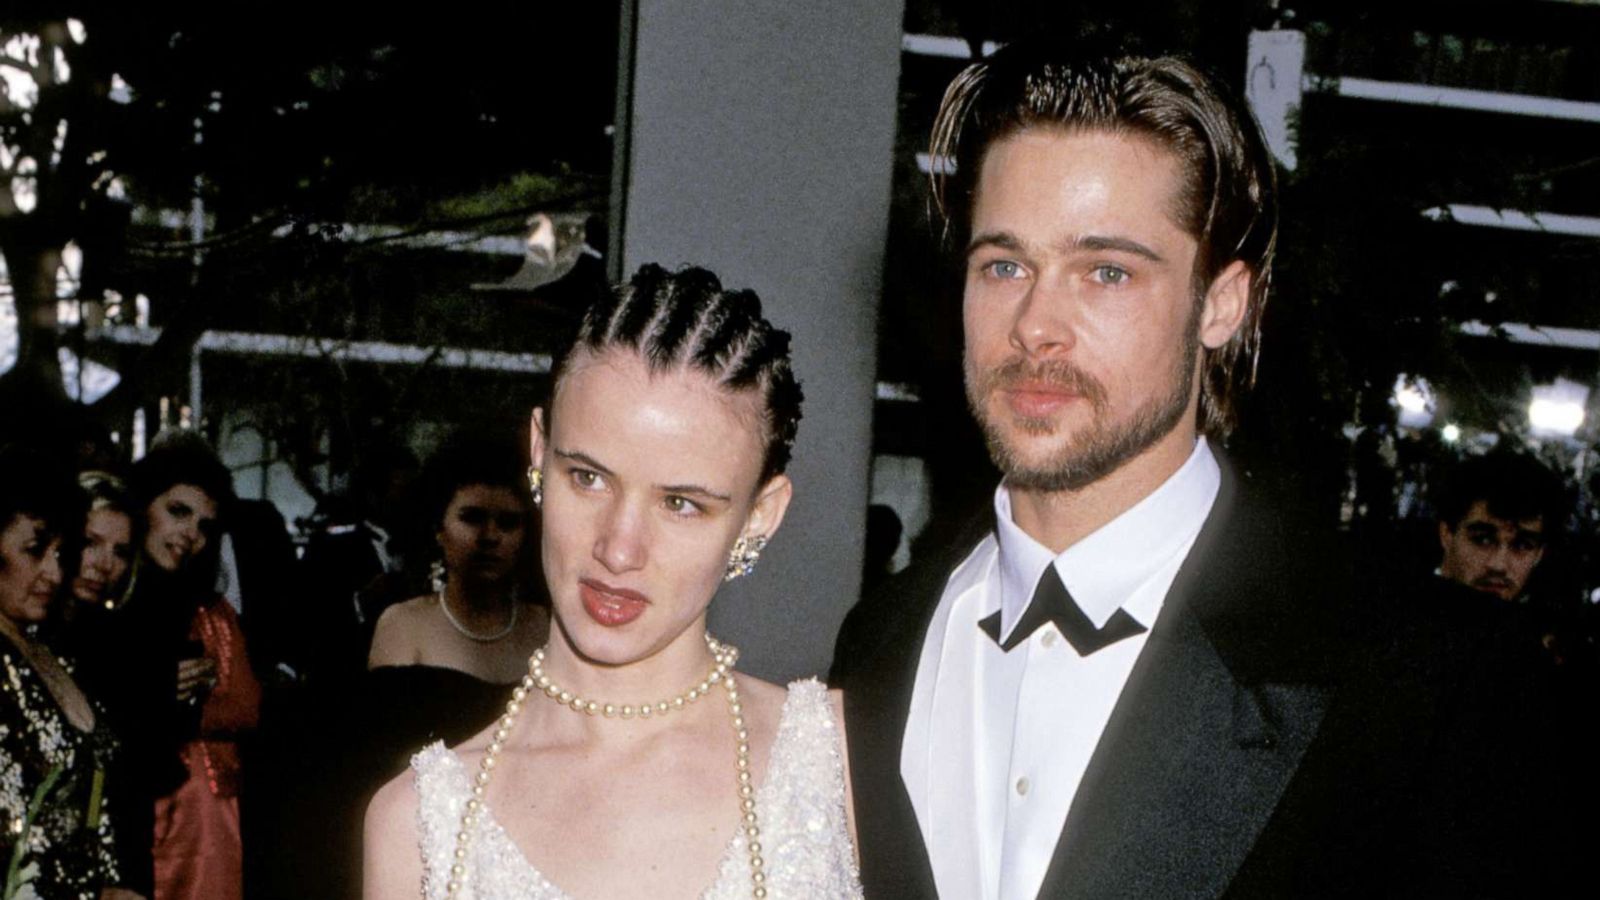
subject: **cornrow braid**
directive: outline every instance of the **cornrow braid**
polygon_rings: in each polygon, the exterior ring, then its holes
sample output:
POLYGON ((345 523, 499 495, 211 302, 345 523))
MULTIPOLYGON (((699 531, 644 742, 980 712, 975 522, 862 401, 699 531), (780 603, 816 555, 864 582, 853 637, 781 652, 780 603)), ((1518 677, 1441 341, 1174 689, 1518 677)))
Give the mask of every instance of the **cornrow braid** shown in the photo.
POLYGON ((553 374, 558 385, 568 370, 572 355, 579 349, 595 355, 616 348, 630 349, 646 361, 652 374, 687 368, 711 377, 722 388, 732 392, 759 391, 765 429, 762 483, 786 470, 798 430, 803 394, 791 367, 789 333, 775 328, 763 317, 760 298, 751 290, 725 291, 715 273, 693 266, 672 273, 655 264, 646 264, 626 283, 596 299, 584 314, 571 346, 561 355, 553 374))

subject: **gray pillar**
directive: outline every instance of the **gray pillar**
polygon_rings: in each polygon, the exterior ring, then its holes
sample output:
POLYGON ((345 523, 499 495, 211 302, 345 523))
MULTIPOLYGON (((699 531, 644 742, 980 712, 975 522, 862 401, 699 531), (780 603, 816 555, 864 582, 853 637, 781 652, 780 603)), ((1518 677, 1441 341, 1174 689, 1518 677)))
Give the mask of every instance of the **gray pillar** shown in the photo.
POLYGON ((793 333, 796 367, 807 396, 791 474, 797 490, 787 520, 754 576, 725 588, 712 610, 712 630, 743 649, 742 668, 777 681, 826 670, 837 626, 858 595, 868 488, 875 371, 875 319, 888 212, 902 24, 902 3, 850 0, 634 0, 631 82, 622 87, 630 102, 623 134, 621 257, 627 273, 648 262, 703 265, 718 273, 728 287, 756 289, 773 321, 793 333))

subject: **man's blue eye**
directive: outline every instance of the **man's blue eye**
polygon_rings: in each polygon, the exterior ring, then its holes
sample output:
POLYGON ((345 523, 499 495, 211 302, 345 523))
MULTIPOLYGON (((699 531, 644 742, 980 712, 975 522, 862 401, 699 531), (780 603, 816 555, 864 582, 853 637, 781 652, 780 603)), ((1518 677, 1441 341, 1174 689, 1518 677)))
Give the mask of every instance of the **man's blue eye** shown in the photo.
POLYGON ((1097 280, 1108 285, 1116 285, 1124 283, 1129 278, 1129 274, 1126 270, 1114 265, 1102 265, 1095 269, 1097 280))
POLYGON ((1003 279, 1010 279, 1019 277, 1021 273, 1021 268, 1017 263, 1009 261, 1002 260, 989 263, 988 267, 991 273, 996 277, 1003 279))

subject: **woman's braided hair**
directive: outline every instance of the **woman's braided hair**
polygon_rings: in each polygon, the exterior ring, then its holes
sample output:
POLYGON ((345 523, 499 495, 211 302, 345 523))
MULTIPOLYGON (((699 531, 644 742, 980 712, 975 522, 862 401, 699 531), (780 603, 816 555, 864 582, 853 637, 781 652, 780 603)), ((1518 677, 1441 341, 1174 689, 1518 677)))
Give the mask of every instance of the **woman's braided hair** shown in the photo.
POLYGON ((614 348, 628 348, 645 360, 652 374, 688 368, 710 377, 723 389, 732 392, 755 391, 759 394, 765 429, 761 483, 786 470, 801 417, 802 392, 792 370, 789 352, 790 335, 763 319, 760 299, 752 290, 725 291, 715 273, 693 266, 672 273, 655 264, 646 264, 626 283, 600 296, 586 310, 573 343, 554 368, 554 382, 559 384, 577 350, 597 355, 614 348))

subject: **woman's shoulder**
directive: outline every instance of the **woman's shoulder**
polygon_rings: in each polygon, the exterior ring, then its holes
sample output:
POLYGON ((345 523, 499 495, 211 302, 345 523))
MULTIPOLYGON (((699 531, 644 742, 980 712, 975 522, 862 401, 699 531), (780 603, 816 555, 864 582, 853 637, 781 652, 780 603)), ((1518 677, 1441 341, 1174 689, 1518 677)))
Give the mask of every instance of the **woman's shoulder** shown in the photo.
POLYGON ((378 617, 375 628, 383 628, 386 622, 392 627, 415 622, 430 614, 431 609, 438 603, 434 594, 424 594, 391 604, 378 617))
POLYGON ((384 665, 405 665, 417 662, 417 651, 421 644, 421 635, 429 609, 436 601, 431 595, 424 595, 390 605, 380 614, 375 624, 369 652, 369 669, 384 665))
POLYGON ((418 815, 420 800, 413 772, 407 769, 379 789, 368 805, 363 828, 363 864, 364 896, 394 896, 413 895, 422 881, 421 861, 418 851, 418 815))

